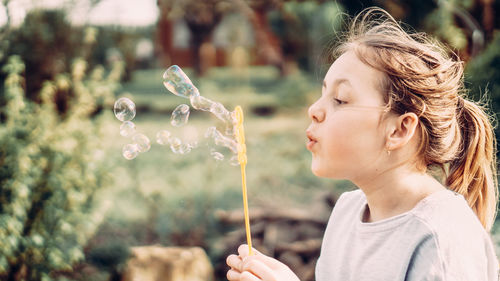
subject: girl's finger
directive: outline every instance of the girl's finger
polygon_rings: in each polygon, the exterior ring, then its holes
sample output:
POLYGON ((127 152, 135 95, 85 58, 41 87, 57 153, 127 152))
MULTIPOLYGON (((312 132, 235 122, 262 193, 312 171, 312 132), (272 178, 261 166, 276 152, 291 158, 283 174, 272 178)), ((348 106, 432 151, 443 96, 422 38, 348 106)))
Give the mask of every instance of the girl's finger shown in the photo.
MULTIPOLYGON (((243 244, 238 247, 238 251, 239 255, 241 258, 245 258, 245 257, 249 256, 249 248, 247 244, 243 244)), ((252 247, 252 251, 255 253, 253 254, 261 254, 258 251, 253 248, 252 247)))
POLYGON ((235 281, 240 280, 241 276, 241 273, 236 271, 232 269, 227 272, 226 276, 229 281, 233 281, 233 280, 235 281))
POLYGON ((251 273, 247 271, 244 271, 240 276, 240 281, 261 281, 263 280, 259 278, 251 273))
POLYGON ((227 265, 233 269, 238 271, 241 272, 242 266, 242 261, 240 257, 233 254, 231 255, 229 255, 226 260, 227 265))
MULTIPOLYGON (((273 269, 278 268, 283 265, 281 262, 271 257, 269 257, 263 254, 260 253, 253 256, 247 257, 248 258, 254 258, 260 261, 269 267, 273 269)), ((245 261, 245 259, 243 259, 243 264, 245 261)))
MULTIPOLYGON (((261 253, 257 250, 253 248, 252 249, 253 253, 252 257, 254 256, 264 263, 272 268, 280 267, 281 263, 281 262, 271 257, 269 257, 261 253)), ((243 260, 245 260, 245 258, 249 257, 249 250, 248 245, 244 244, 241 244, 238 249, 239 257, 243 260)))
POLYGON ((243 272, 250 272, 254 274, 256 276, 263 280, 274 280, 274 275, 272 269, 266 264, 260 260, 257 257, 251 256, 249 257, 248 257, 244 260, 242 268, 243 272))

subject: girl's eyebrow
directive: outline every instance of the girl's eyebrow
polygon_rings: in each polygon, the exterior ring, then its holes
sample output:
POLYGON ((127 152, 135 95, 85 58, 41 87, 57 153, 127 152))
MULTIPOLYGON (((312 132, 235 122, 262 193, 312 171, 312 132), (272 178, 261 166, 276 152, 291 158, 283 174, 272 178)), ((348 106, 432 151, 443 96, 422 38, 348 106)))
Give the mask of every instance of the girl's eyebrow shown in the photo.
MULTIPOLYGON (((333 85, 334 87, 338 87, 340 84, 345 83, 349 86, 352 87, 352 86, 349 80, 345 78, 342 78, 334 80, 333 85)), ((325 80, 323 80, 323 88, 326 88, 327 85, 325 80)))

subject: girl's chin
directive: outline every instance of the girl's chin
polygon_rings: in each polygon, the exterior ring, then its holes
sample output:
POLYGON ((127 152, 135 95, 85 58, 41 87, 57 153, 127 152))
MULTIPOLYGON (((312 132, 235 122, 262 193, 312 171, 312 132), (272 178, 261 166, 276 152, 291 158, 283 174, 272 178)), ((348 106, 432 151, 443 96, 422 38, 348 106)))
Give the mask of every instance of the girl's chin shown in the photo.
POLYGON ((318 177, 324 178, 335 179, 341 179, 345 178, 330 169, 324 169, 326 168, 319 165, 317 165, 313 162, 311 165, 311 170, 314 175, 318 177))
POLYGON ((319 167, 313 163, 311 165, 311 170, 314 175, 318 177, 330 178, 328 177, 330 177, 326 171, 320 167, 319 167))

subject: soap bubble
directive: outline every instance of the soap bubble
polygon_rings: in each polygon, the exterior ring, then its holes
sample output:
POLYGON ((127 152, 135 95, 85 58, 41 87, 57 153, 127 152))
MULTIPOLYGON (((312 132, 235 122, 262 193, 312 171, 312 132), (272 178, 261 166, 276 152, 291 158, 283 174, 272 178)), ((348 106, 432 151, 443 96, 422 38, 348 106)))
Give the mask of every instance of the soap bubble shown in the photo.
POLYGON ((199 92, 197 88, 193 85, 191 81, 188 77, 182 70, 181 68, 176 65, 173 65, 164 72, 163 77, 164 80, 168 80, 163 82, 164 86, 171 92, 176 95, 181 97, 188 98, 192 96, 199 96, 199 92))
POLYGON ((130 121, 124 121, 120 127, 120 135, 125 136, 123 137, 128 137, 132 136, 135 132, 136 131, 135 129, 136 127, 134 123, 130 121))
POLYGON ((215 135, 216 127, 210 126, 212 127, 207 128, 207 129, 204 136, 206 137, 204 138, 211 138, 215 135))
POLYGON ((173 152, 177 154, 180 152, 182 143, 180 139, 176 137, 174 137, 170 139, 170 147, 172 151, 173 152))
POLYGON ((128 144, 124 145, 122 150, 122 154, 126 159, 131 160, 135 158, 139 153, 139 148, 137 144, 128 144))
POLYGON ((198 146, 198 141, 194 140, 188 143, 188 144, 190 148, 197 148, 198 146))
POLYGON ((135 117, 136 113, 136 107, 134 103, 129 99, 124 97, 122 97, 115 102, 114 107, 114 113, 117 119, 121 121, 129 121, 133 119, 135 117))
POLYGON ((234 134, 234 126, 230 124, 226 124, 225 133, 225 134, 229 136, 233 136, 234 134))
POLYGON ((185 154, 190 152, 192 148, 190 145, 191 144, 183 143, 181 145, 178 153, 181 154, 185 154))
POLYGON ((221 161, 224 160, 224 155, 221 153, 214 150, 213 149, 210 153, 213 158, 217 161, 221 161))
POLYGON ((136 144, 138 146, 139 152, 148 152, 151 146, 150 141, 148 137, 142 134, 135 134, 132 139, 135 145, 136 144))
POLYGON ((162 130, 158 132, 156 136, 157 143, 161 145, 165 145, 169 144, 169 139, 170 141, 171 134, 169 131, 165 130, 162 130))
POLYGON ((211 111, 212 105, 213 107, 214 102, 202 96, 191 96, 190 99, 191 104, 195 109, 205 111, 211 111))
POLYGON ((214 130, 212 136, 214 140, 216 145, 219 145, 224 146, 230 149, 232 152, 237 153, 237 143, 232 139, 228 137, 222 135, 222 133, 217 130, 214 130))
POLYGON ((182 82, 190 84, 192 84, 192 83, 188 76, 184 73, 180 67, 176 65, 172 65, 164 72, 163 77, 166 81, 167 80, 171 81, 177 84, 178 83, 182 82))
POLYGON ((230 165, 235 166, 239 166, 240 164, 238 160, 238 155, 234 155, 230 158, 229 163, 230 165))
POLYGON ((174 152, 176 154, 185 154, 190 152, 191 150, 191 146, 188 144, 187 143, 183 143, 179 138, 175 137, 174 137, 170 139, 170 147, 173 153, 174 152))
POLYGON ((232 118, 231 114, 222 104, 218 102, 214 102, 211 107, 210 111, 219 119, 225 123, 230 123, 232 126, 232 118))
POLYGON ((205 138, 211 138, 214 140, 215 144, 229 148, 233 153, 237 153, 238 152, 237 148, 237 144, 236 141, 230 138, 225 136, 214 127, 210 127, 206 130, 205 134, 205 138))
POLYGON ((185 104, 180 104, 182 105, 177 106, 172 113, 171 118, 171 124, 174 126, 178 127, 186 124, 188 120, 190 113, 189 106, 185 104))

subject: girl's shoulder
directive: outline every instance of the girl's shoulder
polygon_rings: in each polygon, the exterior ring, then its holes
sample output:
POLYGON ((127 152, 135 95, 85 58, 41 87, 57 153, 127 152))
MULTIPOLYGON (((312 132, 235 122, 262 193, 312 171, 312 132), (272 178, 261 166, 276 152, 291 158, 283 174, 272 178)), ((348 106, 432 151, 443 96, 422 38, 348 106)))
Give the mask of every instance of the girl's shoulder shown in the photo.
POLYGON ((428 229, 429 233, 433 236, 439 250, 445 257, 450 257, 458 255, 474 255, 495 257, 495 251, 491 237, 481 224, 478 218, 470 207, 463 196, 450 190, 444 190, 431 195, 420 202, 412 211, 412 216, 428 229))
POLYGON ((360 189, 355 189, 355 190, 343 192, 338 199, 335 205, 342 204, 357 203, 361 203, 366 202, 366 197, 362 190, 360 189))
POLYGON ((335 203, 333 213, 355 213, 359 212, 362 207, 366 204, 366 197, 362 190, 358 189, 355 190, 343 192, 335 203))
POLYGON ((413 216, 414 216, 427 226, 432 231, 438 234, 447 230, 455 232, 463 229, 472 230, 473 232, 486 233, 479 220, 463 196, 455 192, 446 189, 432 194, 422 200, 417 205, 411 212, 413 216))
MULTIPOLYGON (((494 247, 490 236, 481 223, 462 195, 456 193, 449 190, 444 190, 431 195, 424 199, 413 209, 411 213, 415 221, 417 222, 428 231, 427 237, 432 241, 434 252, 444 264, 447 272, 452 275, 457 274, 453 280, 478 280, 473 278, 465 279, 457 278, 470 274, 476 270, 482 274, 488 274, 489 278, 479 280, 492 280, 492 276, 498 276, 498 260, 496 256, 494 247)), ((432 253, 426 252, 427 256, 432 253)))

